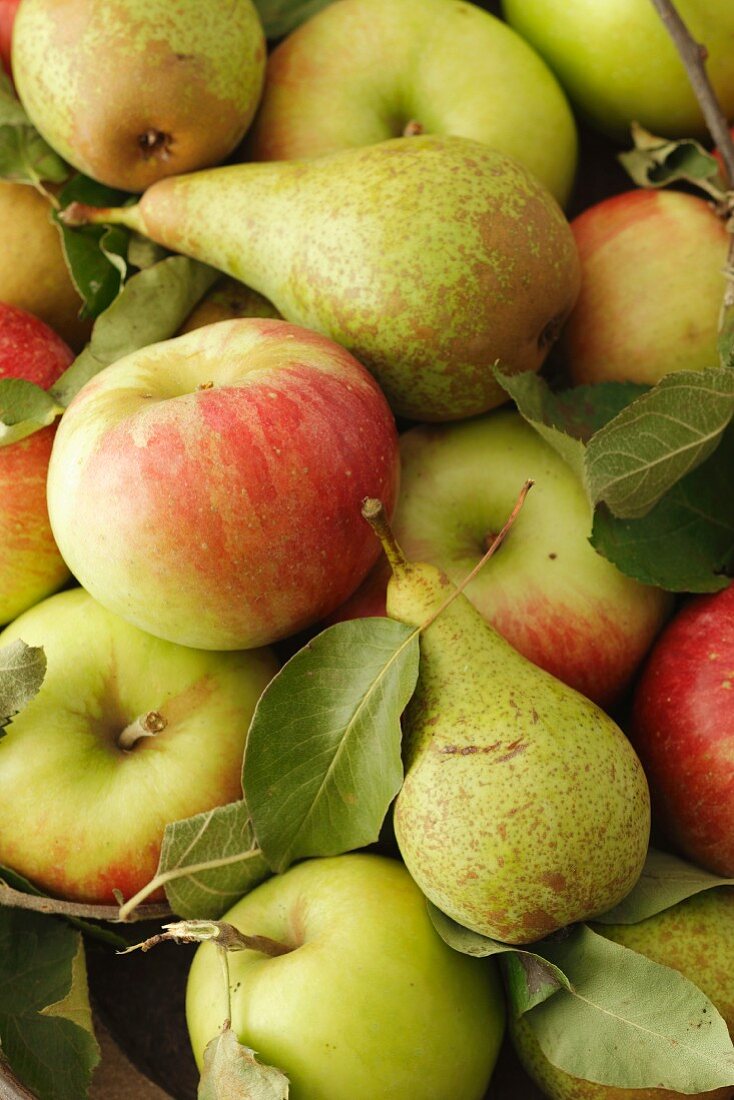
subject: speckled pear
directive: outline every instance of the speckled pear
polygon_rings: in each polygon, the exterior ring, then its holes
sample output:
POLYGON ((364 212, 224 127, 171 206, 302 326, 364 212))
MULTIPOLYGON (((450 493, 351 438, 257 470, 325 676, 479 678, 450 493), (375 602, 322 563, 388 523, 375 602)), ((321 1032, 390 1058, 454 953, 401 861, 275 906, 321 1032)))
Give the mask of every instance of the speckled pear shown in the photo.
POLYGON ((521 164, 479 142, 456 136, 423 135, 396 139, 311 160, 231 165, 163 180, 148 189, 137 206, 92 212, 76 205, 65 214, 67 222, 112 221, 129 225, 167 247, 214 266, 265 295, 287 320, 317 331, 343 345, 375 375, 396 414, 419 420, 451 420, 480 413, 507 400, 491 371, 496 361, 508 372, 538 370, 575 301, 579 287, 579 261, 566 218, 549 192, 521 164))
POLYGON ((457 922, 482 934, 513 944, 531 943, 572 922, 581 921, 607 910, 628 893, 641 873, 649 838, 650 810, 647 782, 636 754, 618 726, 595 704, 525 659, 490 626, 438 568, 424 563, 408 563, 395 545, 387 548, 393 572, 388 588, 387 611, 392 618, 418 628, 435 616, 422 631, 419 685, 404 715, 405 779, 394 808, 395 835, 408 870, 429 899, 457 922))

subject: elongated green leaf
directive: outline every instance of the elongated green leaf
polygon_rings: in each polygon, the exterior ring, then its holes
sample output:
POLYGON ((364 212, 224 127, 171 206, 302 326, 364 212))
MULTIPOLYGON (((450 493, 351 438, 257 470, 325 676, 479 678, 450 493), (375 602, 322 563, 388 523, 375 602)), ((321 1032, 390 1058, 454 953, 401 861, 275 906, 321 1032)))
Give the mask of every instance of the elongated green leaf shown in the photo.
POLYGON ((647 391, 648 387, 632 383, 605 383, 581 386, 558 392, 552 391, 545 380, 532 370, 516 375, 505 375, 495 366, 494 373, 497 380, 515 402, 520 413, 569 465, 584 484, 586 475, 585 446, 591 436, 613 418, 635 398, 647 391))
POLYGON ((672 592, 713 592, 725 587, 734 568, 734 494, 732 490, 732 470, 734 466, 734 428, 731 424, 724 433, 719 447, 704 463, 677 483, 645 516, 639 519, 618 519, 603 505, 596 510, 591 541, 593 546, 624 573, 644 583, 657 586, 672 592))
POLYGON ((29 647, 20 639, 0 648, 0 737, 3 730, 11 721, 35 696, 41 687, 46 671, 46 658, 42 647, 29 647))
POLYGON ((258 1062, 254 1051, 240 1043, 231 1028, 227 1027, 215 1038, 210 1041, 204 1051, 204 1063, 197 1096, 199 1100, 289 1100, 289 1083, 287 1078, 279 1069, 258 1062))
POLYGON ((635 924, 666 909, 691 896, 713 888, 724 886, 734 886, 734 879, 721 878, 673 855, 650 848, 641 876, 633 890, 616 906, 603 915, 594 918, 594 923, 607 924, 635 924))
POLYGON ((260 15, 267 38, 272 39, 279 38, 287 34, 329 4, 333 0, 255 0, 255 5, 260 15))
POLYGON ((591 438, 586 451, 586 478, 593 503, 605 502, 613 514, 623 518, 638 518, 644 516, 676 482, 698 466, 714 451, 734 413, 734 372, 713 368, 702 371, 682 371, 667 375, 652 389, 638 398, 591 438))
POLYGON ((645 188, 657 188, 682 181, 696 185, 703 185, 707 194, 711 194, 714 186, 722 195, 724 190, 719 165, 715 157, 694 139, 672 140, 654 135, 635 123, 631 131, 636 148, 618 155, 618 159, 635 183, 645 188))
POLYGON ((138 349, 172 336, 200 298, 219 276, 215 270, 181 256, 172 256, 130 277, 115 301, 96 319, 90 343, 58 380, 51 392, 65 407, 85 383, 107 365, 138 349))
POLYGON ((571 982, 571 990, 562 989, 524 1015, 548 1060, 568 1074, 619 1088, 663 1088, 685 1093, 696 1093, 734 1084, 734 1050, 725 1021, 705 995, 683 975, 601 936, 583 925, 576 934, 558 943, 547 940, 533 946, 537 952, 560 968, 571 982))
POLYGON ((269 868, 261 852, 254 844, 254 838, 245 802, 239 801, 166 825, 157 873, 173 911, 185 919, 217 919, 240 898, 269 875, 269 868))
POLYGON ((15 443, 43 427, 52 423, 63 410, 56 400, 41 387, 33 383, 20 378, 0 378, 0 447, 15 443))
POLYGON ((392 620, 375 618, 342 622, 329 627, 293 656, 267 687, 258 704, 248 736, 243 767, 243 785, 256 839, 273 871, 283 871, 299 857, 337 854, 375 842, 387 811, 402 782, 400 715, 414 691, 418 670, 419 648, 417 631, 392 620))
POLYGON ((462 926, 428 902, 429 916, 436 930, 444 941, 456 951, 478 958, 495 956, 502 956, 508 989, 513 1009, 516 1015, 522 1014, 563 988, 569 989, 570 985, 564 973, 559 968, 531 950, 499 942, 462 926))
POLYGON ((64 922, 31 912, 0 908, 0 1046, 15 1074, 41 1100, 79 1100, 87 1094, 93 1068, 99 1059, 99 1051, 91 1029, 80 935, 64 922))

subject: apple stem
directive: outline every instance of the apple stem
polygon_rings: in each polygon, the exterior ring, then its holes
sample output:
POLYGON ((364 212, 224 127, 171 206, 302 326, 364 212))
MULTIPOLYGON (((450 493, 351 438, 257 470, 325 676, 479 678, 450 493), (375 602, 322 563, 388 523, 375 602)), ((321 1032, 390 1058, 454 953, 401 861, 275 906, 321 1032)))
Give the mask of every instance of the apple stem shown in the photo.
POLYGON ((362 516, 369 523, 380 542, 393 572, 398 573, 402 572, 408 564, 406 557, 398 544, 388 521, 382 501, 376 498, 365 498, 362 504, 362 516))
POLYGON ((129 751, 141 738, 155 736, 167 727, 167 719, 157 711, 151 711, 139 716, 120 733, 117 743, 121 750, 129 751))
POLYGON ((164 925, 164 932, 155 935, 138 944, 133 945, 118 953, 125 954, 137 950, 147 951, 162 942, 171 941, 178 943, 199 943, 213 941, 225 954, 229 951, 252 950, 274 958, 289 953, 295 949, 286 944, 261 935, 248 935, 241 932, 234 926, 224 921, 197 920, 193 919, 175 922, 164 925))

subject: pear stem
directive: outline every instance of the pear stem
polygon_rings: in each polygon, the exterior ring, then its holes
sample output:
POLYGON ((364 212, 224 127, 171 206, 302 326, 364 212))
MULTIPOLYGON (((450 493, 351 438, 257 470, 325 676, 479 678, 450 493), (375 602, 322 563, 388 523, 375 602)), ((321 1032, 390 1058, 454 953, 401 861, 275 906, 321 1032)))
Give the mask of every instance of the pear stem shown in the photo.
POLYGON ((78 202, 72 202, 64 210, 59 213, 59 219, 65 225, 71 227, 79 227, 87 225, 108 224, 115 224, 124 226, 143 235, 147 235, 139 204, 123 207, 98 207, 78 202))
POLYGON ((382 501, 376 498, 365 498, 362 504, 362 516, 370 525, 380 541, 393 573, 400 573, 408 564, 406 557, 398 544, 388 521, 382 501))
POLYGON ((421 625, 419 629, 423 631, 428 628, 449 605, 460 595, 499 548, 514 524, 523 506, 528 493, 534 484, 534 479, 528 479, 524 484, 518 496, 516 503, 500 531, 495 537, 483 556, 470 572, 454 589, 443 603, 421 625))

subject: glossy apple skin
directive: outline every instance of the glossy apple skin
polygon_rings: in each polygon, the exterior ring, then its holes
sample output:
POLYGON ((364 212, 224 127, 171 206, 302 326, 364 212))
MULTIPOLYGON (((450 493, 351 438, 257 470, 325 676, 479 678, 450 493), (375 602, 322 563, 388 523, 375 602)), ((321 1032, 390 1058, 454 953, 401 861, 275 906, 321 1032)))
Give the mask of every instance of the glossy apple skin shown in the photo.
POLYGON ((500 20, 472 4, 430 0, 343 0, 329 5, 288 35, 269 56, 263 99, 245 147, 253 160, 279 160, 318 156, 403 135, 407 125, 418 124, 425 133, 455 134, 481 141, 515 158, 533 172, 563 205, 568 198, 576 167, 577 144, 575 124, 567 101, 552 73, 531 47, 500 20))
MULTIPOLYGON (((612 3, 601 3, 597 0, 503 0, 502 7, 506 19, 544 58, 585 120, 617 140, 629 142, 630 123, 635 120, 654 133, 672 137, 708 136, 704 121, 681 59, 656 10, 649 0, 616 0, 612 3)), ((730 62, 734 43, 734 6, 722 0, 678 0, 675 7, 697 42, 704 44, 707 52, 706 69, 726 118, 734 118, 734 68, 730 62)))
POLYGON ((734 877, 734 586, 717 593, 693 598, 675 615, 658 639, 641 674, 634 693, 630 735, 649 778, 655 816, 679 850, 697 864, 724 877, 734 877))
POLYGON ((12 30, 16 12, 20 0, 0 0, 0 63, 7 74, 11 76, 11 48, 12 30))
MULTIPOLYGON (((456 584, 469 574, 510 514, 526 477, 536 481, 505 543, 464 591, 472 603, 514 647, 535 663, 603 706, 611 706, 623 693, 648 650, 670 607, 670 596, 624 576, 589 545, 592 516, 584 491, 571 469, 515 411, 500 409, 486 416, 458 424, 416 427, 401 435, 401 486, 393 522, 394 533, 409 560, 430 562, 441 567, 456 584)), ((380 561, 356 594, 332 619, 385 613, 385 592, 390 568, 380 561)))
POLYGON ((704 369, 718 364, 717 333, 724 284, 723 273, 729 239, 723 222, 715 216, 703 199, 681 192, 639 189, 615 196, 589 208, 571 222, 582 266, 581 292, 561 336, 561 352, 573 384, 613 381, 630 381, 652 384, 671 371, 704 369))
POLYGON ((39 693, 12 722, 0 744, 0 863, 12 867, 49 893, 74 900, 113 903, 115 888, 128 898, 154 877, 165 824, 241 798, 241 763, 246 735, 255 704, 278 666, 269 650, 234 653, 199 651, 153 638, 101 607, 80 587, 54 595, 19 617, 0 636, 0 647, 17 639, 44 647, 48 669, 39 693), (130 723, 154 710, 167 723, 160 733, 139 739, 128 751, 119 747, 118 736, 130 723))
MULTIPOLYGON (((441 940, 431 924, 423 896, 401 863, 376 855, 354 854, 303 862, 261 885, 239 902, 222 918, 246 933, 270 936, 294 949, 274 959, 250 950, 229 954, 233 1029, 240 1040, 257 1052, 260 1061, 279 1067, 290 1078, 292 1100, 373 1100, 391 1097, 415 1100, 479 1100, 483 1097, 496 1059, 504 1027, 503 998, 493 960, 472 958, 454 951, 441 940)), ((189 1030, 196 1059, 201 1068, 205 1045, 217 1034, 226 1013, 221 966, 212 943, 198 949, 189 974, 186 1007, 189 1030)))
MULTIPOLYGON (((46 477, 56 426, 51 425, 13 443, 0 447, 0 625, 7 622, 60 587, 69 578, 69 571, 63 560, 52 535, 46 503, 46 477)), ((73 353, 58 335, 40 320, 23 310, 0 301, 0 378, 22 378, 48 389, 73 361, 73 353)))
POLYGON ((330 612, 358 585, 378 555, 380 547, 359 513, 364 496, 379 496, 391 511, 397 491, 399 462, 394 418, 375 381, 349 353, 324 337, 278 320, 240 319, 212 325, 135 353, 102 371, 84 387, 67 409, 53 450, 48 479, 49 512, 58 543, 75 576, 101 603, 141 628, 180 644, 216 649, 241 649, 266 644, 301 630, 330 612))

